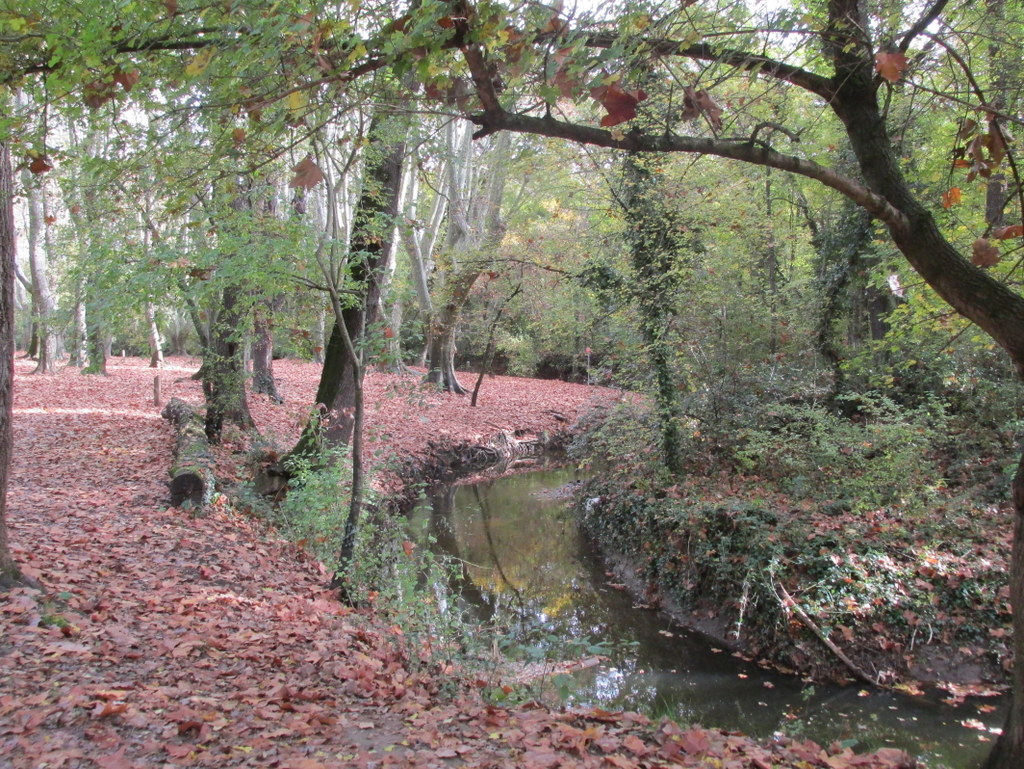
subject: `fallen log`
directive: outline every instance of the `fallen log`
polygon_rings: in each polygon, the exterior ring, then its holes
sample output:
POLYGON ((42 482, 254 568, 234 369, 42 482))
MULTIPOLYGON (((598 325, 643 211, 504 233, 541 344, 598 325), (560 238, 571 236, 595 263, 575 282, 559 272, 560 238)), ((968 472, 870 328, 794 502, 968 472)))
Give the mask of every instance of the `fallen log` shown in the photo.
POLYGON ((168 483, 171 495, 171 505, 180 506, 187 500, 196 506, 207 505, 212 499, 215 483, 213 470, 214 462, 205 432, 204 416, 194 407, 178 398, 172 398, 160 414, 174 425, 176 432, 176 443, 173 462, 170 472, 171 479, 168 483))

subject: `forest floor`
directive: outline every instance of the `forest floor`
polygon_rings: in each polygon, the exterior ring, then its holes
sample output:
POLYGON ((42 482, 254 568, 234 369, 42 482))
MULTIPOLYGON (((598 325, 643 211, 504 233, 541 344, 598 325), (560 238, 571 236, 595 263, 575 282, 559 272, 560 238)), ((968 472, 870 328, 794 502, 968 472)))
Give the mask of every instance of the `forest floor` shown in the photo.
MULTIPOLYGON (((889 749, 866 757, 793 739, 759 744, 740 735, 651 721, 642 716, 596 710, 552 711, 536 705, 500 707, 452 681, 450 671, 411 667, 401 633, 372 612, 344 607, 325 587, 328 575, 322 564, 268 531, 265 524, 217 504, 201 518, 168 506, 166 484, 174 435, 153 404, 153 371, 140 359, 115 359, 107 377, 86 377, 69 368, 54 376, 29 376, 33 364, 19 359, 15 393, 15 449, 7 518, 15 558, 42 589, 15 588, 0 598, 0 767, 258 767, 289 769, 332 767, 602 767, 715 766, 730 769, 889 767, 908 765, 904 754, 889 749)), ((583 386, 499 377, 485 381, 480 407, 471 409, 467 399, 423 391, 410 379, 373 374, 369 384, 369 437, 379 462, 391 454, 426 456, 432 442, 482 439, 503 430, 552 431, 611 393, 583 386)), ((251 403, 260 430, 286 448, 299 432, 313 399, 318 373, 314 365, 277 361, 284 407, 257 395, 251 403)), ((174 358, 160 373, 163 399, 202 400, 198 384, 188 379, 198 362, 174 358)))

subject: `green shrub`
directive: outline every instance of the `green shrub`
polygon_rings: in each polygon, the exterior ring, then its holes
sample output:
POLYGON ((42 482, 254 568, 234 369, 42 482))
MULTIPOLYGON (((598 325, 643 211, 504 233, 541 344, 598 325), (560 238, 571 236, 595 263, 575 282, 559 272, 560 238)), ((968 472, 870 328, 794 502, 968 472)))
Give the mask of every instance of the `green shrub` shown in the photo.
POLYGON ((270 515, 271 520, 285 537, 313 553, 331 569, 336 565, 349 506, 351 482, 351 465, 347 448, 336 450, 316 464, 302 458, 292 459, 288 468, 292 473, 286 497, 270 515))
POLYGON ((743 431, 740 446, 734 454, 738 464, 746 472, 778 482, 786 492, 799 497, 812 497, 856 512, 889 505, 899 505, 907 509, 921 509, 943 485, 942 473, 936 455, 936 448, 948 430, 946 412, 938 405, 909 408, 901 407, 889 398, 873 394, 847 397, 853 419, 829 411, 823 405, 778 405, 765 415, 762 424, 743 431))

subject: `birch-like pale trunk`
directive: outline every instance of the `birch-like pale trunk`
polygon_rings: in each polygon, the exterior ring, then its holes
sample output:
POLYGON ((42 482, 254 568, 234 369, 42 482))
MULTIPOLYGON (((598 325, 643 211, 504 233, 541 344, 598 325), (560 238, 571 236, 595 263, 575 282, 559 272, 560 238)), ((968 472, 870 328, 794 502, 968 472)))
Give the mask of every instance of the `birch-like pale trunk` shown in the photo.
POLYGON ((152 301, 146 301, 144 310, 148 331, 148 340, 150 351, 150 368, 162 368, 164 362, 162 346, 163 346, 163 341, 157 321, 156 309, 152 301))
POLYGON ((469 125, 462 121, 448 124, 447 134, 449 155, 447 169, 448 223, 446 241, 441 260, 447 269, 442 273, 443 282, 435 282, 436 302, 430 325, 429 370, 425 380, 462 395, 468 392, 458 380, 454 365, 456 332, 463 308, 477 279, 495 264, 506 227, 501 211, 509 167, 511 140, 507 132, 497 135, 483 157, 476 157, 469 125))
POLYGON ((57 337, 53 328, 54 300, 50 287, 47 273, 48 239, 45 235, 47 213, 45 179, 34 179, 26 168, 22 173, 22 184, 27 194, 28 235, 27 240, 34 330, 37 339, 36 346, 37 365, 33 374, 51 374, 56 372, 57 337))

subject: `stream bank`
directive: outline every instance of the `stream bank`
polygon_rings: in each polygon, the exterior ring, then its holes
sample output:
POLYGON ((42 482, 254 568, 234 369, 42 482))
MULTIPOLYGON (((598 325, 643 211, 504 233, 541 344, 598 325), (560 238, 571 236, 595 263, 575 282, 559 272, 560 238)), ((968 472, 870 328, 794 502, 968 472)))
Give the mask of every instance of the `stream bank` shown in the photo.
POLYGON ((734 654, 708 637, 693 632, 644 597, 628 590, 569 512, 566 498, 555 491, 574 475, 564 467, 434 488, 411 518, 412 530, 420 533, 419 541, 461 564, 458 578, 447 584, 448 595, 458 595, 473 620, 498 630, 499 644, 509 658, 524 660, 581 658, 575 666, 549 662, 545 674, 550 696, 565 696, 569 705, 641 712, 651 717, 667 716, 682 725, 696 723, 763 739, 778 739, 780 734, 807 736, 821 744, 841 744, 859 751, 891 748, 906 750, 928 760, 930 766, 971 767, 977 764, 1001 719, 999 700, 979 699, 954 708, 937 691, 915 696, 871 687, 813 684, 734 654))
MULTIPOLYGON (((680 621, 750 655, 817 681, 867 678, 872 682, 913 692, 924 682, 947 687, 953 697, 1001 690, 1006 682, 1010 656, 1007 642, 1010 618, 1004 574, 998 562, 977 557, 976 541, 985 528, 983 522, 952 517, 931 528, 918 520, 916 528, 901 530, 881 512, 846 519, 805 506, 785 509, 760 499, 721 495, 716 499, 641 496, 604 478, 592 480, 577 498, 576 509, 582 525, 616 566, 619 577, 649 602, 669 608, 680 621)), ((1004 511, 992 510, 994 520, 1004 511)))

